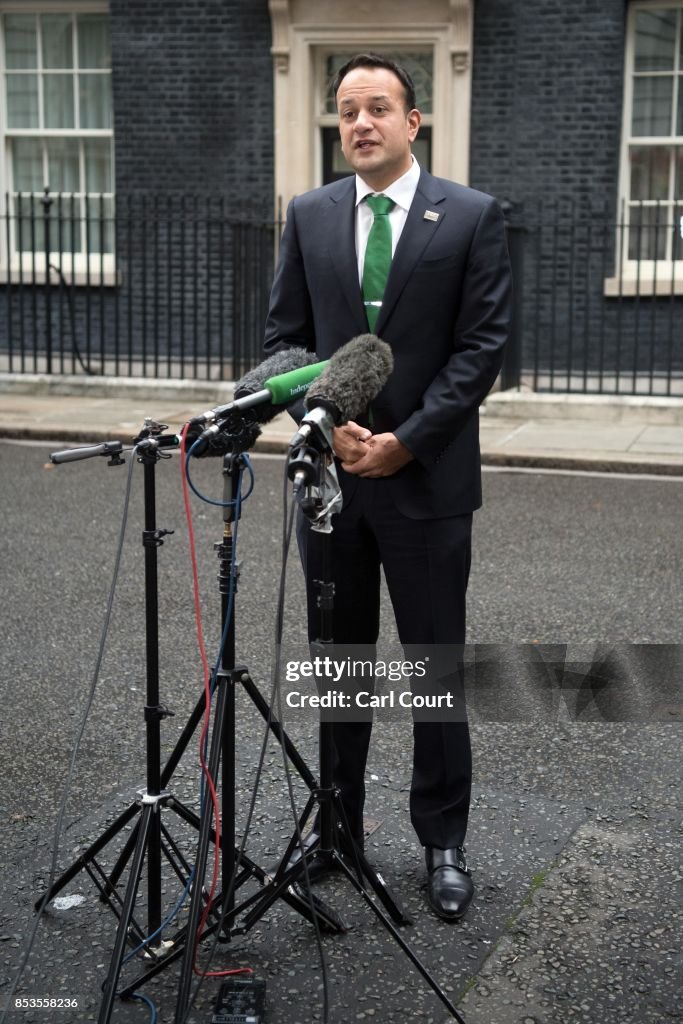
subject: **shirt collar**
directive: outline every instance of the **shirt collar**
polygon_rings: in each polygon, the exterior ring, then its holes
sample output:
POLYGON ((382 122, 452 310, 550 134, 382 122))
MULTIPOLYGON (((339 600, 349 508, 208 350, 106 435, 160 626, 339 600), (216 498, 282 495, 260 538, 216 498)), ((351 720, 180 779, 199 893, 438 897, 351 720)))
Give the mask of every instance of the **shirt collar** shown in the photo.
MULTIPOLYGON (((420 167, 415 157, 411 155, 412 159, 411 168, 380 193, 393 200, 395 204, 408 212, 416 191, 420 174, 420 167)), ((377 194, 360 176, 356 174, 356 207, 362 202, 367 195, 377 194)))

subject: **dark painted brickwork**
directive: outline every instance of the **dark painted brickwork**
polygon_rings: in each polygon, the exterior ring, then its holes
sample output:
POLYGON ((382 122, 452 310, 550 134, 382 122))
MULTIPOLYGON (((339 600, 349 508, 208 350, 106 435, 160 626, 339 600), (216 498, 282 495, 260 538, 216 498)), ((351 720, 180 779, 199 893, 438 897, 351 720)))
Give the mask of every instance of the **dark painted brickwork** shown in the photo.
POLYGON ((226 197, 234 211, 241 212, 249 201, 269 213, 272 208, 273 178, 273 121, 271 39, 270 18, 265 0, 111 0, 117 192, 183 192, 226 197))
POLYGON ((523 264, 515 276, 516 295, 521 303, 521 368, 552 378, 554 387, 581 390, 632 388, 637 374, 654 374, 653 390, 663 393, 669 373, 683 371, 683 353, 676 339, 676 321, 681 315, 681 299, 604 299, 603 279, 614 275, 619 234, 615 226, 622 114, 626 4, 621 0, 475 0, 475 15, 471 142, 471 185, 521 204, 523 264))
POLYGON ((497 195, 535 202, 542 196, 614 201, 617 184, 622 105, 625 10, 624 0, 573 0, 475 0, 471 165, 471 184, 497 195))

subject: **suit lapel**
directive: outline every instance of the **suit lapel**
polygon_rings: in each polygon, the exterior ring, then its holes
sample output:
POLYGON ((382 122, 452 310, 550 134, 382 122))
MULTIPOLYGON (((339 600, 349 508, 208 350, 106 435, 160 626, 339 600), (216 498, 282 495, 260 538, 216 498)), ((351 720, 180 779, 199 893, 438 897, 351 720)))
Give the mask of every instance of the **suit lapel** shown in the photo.
POLYGON ((323 226, 330 255, 337 274, 341 291, 346 298, 360 334, 368 331, 367 323, 358 276, 358 267, 355 240, 355 176, 338 182, 338 187, 330 192, 330 201, 324 212, 323 226))
POLYGON ((436 180, 422 169, 414 198, 393 258, 381 309, 376 328, 380 338, 382 329, 398 300, 410 275, 427 247, 439 229, 446 215, 444 204, 446 196, 436 180), (424 217, 427 211, 438 214, 437 220, 424 217))

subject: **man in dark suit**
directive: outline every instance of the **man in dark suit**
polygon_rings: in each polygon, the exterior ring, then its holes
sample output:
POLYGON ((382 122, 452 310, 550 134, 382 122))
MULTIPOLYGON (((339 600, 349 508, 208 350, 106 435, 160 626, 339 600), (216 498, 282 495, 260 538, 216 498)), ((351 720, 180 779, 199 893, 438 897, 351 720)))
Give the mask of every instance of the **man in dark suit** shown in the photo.
MULTIPOLYGON (((326 359, 353 337, 371 330, 392 346, 395 368, 364 423, 349 422, 333 432, 344 502, 343 512, 333 518, 332 551, 334 593, 333 640, 339 644, 375 644, 378 638, 380 565, 384 571, 402 645, 459 645, 465 642, 465 597, 470 564, 472 512, 482 504, 477 410, 499 372, 510 315, 510 273, 502 214, 492 197, 435 177, 419 168, 410 151, 420 125, 412 81, 403 68, 379 56, 365 53, 350 60, 338 73, 335 89, 343 154, 357 175, 294 198, 290 205, 273 286, 266 332, 266 352, 297 344, 326 359), (388 276, 377 291, 375 223, 390 247, 388 276)), ((414 762, 410 801, 411 820, 425 850, 431 906, 444 919, 460 919, 472 899, 473 885, 463 852, 471 788, 471 753, 467 722, 462 721, 414 721, 414 762)), ((363 845, 364 776, 371 726, 368 722, 339 722, 334 724, 335 775, 354 840, 363 845)), ((320 578, 320 537, 302 525, 299 544, 307 578, 310 640, 317 636, 315 580, 320 578)))

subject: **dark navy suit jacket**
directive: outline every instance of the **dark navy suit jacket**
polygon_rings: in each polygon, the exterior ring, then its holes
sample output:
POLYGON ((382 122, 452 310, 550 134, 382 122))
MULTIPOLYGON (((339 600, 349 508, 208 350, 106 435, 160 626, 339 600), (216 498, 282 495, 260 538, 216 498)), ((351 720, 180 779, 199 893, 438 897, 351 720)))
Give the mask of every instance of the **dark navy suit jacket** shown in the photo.
MULTIPOLYGON (((510 320, 511 278, 502 212, 494 199, 482 193, 433 176, 422 169, 418 187, 395 252, 375 333, 393 348, 394 372, 372 406, 374 432, 393 431, 416 459, 386 481, 399 510, 410 518, 427 519, 469 513, 481 505, 481 481, 477 410, 499 372, 510 320)), ((289 207, 267 318, 265 347, 268 354, 290 345, 300 345, 326 359, 353 337, 368 332, 358 275, 355 241, 355 181, 354 176, 296 197, 289 207)), ((357 478, 340 472, 345 501, 351 500, 357 478)))

